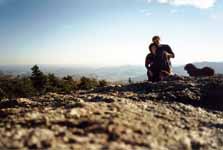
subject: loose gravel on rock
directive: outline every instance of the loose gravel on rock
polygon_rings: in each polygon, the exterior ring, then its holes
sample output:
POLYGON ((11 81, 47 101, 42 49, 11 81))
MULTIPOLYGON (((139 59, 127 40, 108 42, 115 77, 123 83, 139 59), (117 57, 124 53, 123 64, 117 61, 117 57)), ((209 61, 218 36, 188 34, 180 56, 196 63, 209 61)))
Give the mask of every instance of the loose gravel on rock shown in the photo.
POLYGON ((223 150, 223 113, 222 109, 223 103, 223 78, 219 77, 201 78, 197 79, 193 78, 184 77, 156 83, 145 82, 128 85, 110 86, 89 91, 74 92, 68 95, 53 93, 49 93, 43 96, 28 98, 20 98, 12 100, 5 99, 0 101, 0 149, 65 149, 82 150, 86 149, 137 150, 180 150, 178 149, 187 150, 209 150, 223 150))

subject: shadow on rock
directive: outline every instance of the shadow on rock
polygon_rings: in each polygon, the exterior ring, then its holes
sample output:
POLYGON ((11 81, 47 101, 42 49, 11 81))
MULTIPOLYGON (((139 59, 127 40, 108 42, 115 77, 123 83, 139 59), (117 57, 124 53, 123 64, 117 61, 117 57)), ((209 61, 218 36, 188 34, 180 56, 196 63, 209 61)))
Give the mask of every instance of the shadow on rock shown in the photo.
POLYGON ((0 103, 0 108, 10 108, 23 107, 27 107, 25 108, 30 107, 35 107, 36 105, 37 104, 29 99, 23 98, 19 98, 17 99, 9 99, 1 100, 0 103))
POLYGON ((131 92, 137 94, 139 98, 145 100, 143 101, 150 100, 156 100, 167 101, 172 102, 170 101, 180 102, 186 104, 190 104, 194 106, 202 107, 214 110, 223 110, 223 76, 214 76, 212 77, 202 77, 198 78, 190 77, 183 77, 175 79, 176 78, 168 78, 168 80, 163 81, 154 83, 150 82, 144 82, 126 85, 113 86, 109 87, 102 88, 96 89, 92 92, 98 93, 121 92, 131 92))
POLYGON ((215 83, 210 83, 201 88, 201 94, 202 92, 201 101, 201 105, 203 105, 205 107, 212 109, 219 110, 223 110, 223 84, 215 83))
POLYGON ((211 128, 223 129, 223 124, 221 123, 205 122, 203 122, 202 125, 206 127, 211 128))

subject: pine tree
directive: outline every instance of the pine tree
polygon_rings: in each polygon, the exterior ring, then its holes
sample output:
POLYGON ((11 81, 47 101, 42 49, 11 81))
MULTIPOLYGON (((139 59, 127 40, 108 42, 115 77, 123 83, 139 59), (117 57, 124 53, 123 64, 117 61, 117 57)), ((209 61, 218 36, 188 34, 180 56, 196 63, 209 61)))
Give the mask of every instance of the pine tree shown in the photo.
POLYGON ((35 65, 30 69, 32 70, 32 74, 30 78, 32 82, 33 86, 39 93, 43 93, 44 92, 47 80, 45 75, 41 71, 37 65, 35 65))
POLYGON ((130 84, 132 84, 133 83, 131 77, 129 77, 128 82, 130 84))

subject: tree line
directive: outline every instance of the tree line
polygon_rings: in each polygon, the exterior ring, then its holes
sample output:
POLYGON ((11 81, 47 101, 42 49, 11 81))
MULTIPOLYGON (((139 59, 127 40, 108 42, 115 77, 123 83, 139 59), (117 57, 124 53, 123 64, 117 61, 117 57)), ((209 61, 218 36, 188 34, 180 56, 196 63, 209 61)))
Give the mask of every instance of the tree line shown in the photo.
POLYGON ((30 97, 44 94, 49 92, 64 93, 70 93, 77 90, 88 90, 93 88, 107 86, 108 82, 104 80, 98 80, 94 78, 83 77, 79 80, 73 80, 72 76, 67 76, 62 78, 56 77, 53 73, 45 74, 43 73, 37 65, 35 65, 31 68, 32 74, 29 76, 16 76, 16 77, 4 75, 0 75, 0 99, 7 98, 28 97, 30 97))

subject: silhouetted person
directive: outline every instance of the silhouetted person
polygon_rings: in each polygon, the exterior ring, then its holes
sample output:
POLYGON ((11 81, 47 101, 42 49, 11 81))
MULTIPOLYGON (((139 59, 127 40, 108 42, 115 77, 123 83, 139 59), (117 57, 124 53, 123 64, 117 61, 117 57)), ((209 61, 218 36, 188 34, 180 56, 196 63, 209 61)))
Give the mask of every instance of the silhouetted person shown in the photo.
POLYGON ((175 57, 175 56, 170 46, 168 45, 160 44, 160 37, 158 36, 154 36, 152 39, 153 43, 149 45, 150 54, 147 55, 145 65, 147 69, 147 74, 149 82, 150 81, 159 81, 166 77, 167 76, 171 75, 172 71, 172 68, 170 59, 175 57))
POLYGON ((160 44, 160 38, 159 36, 155 36, 152 38, 153 44, 154 42, 157 46, 158 47, 156 53, 156 62, 158 67, 159 67, 160 73, 160 77, 162 80, 163 76, 168 76, 172 74, 172 67, 170 59, 175 57, 175 55, 170 46, 165 44, 160 44))
POLYGON ((145 62, 145 66, 147 70, 147 73, 148 81, 153 81, 151 82, 159 81, 159 67, 157 65, 156 58, 157 60, 156 56, 156 52, 158 47, 157 46, 155 43, 151 43, 153 44, 150 44, 149 49, 150 53, 146 56, 145 62))

